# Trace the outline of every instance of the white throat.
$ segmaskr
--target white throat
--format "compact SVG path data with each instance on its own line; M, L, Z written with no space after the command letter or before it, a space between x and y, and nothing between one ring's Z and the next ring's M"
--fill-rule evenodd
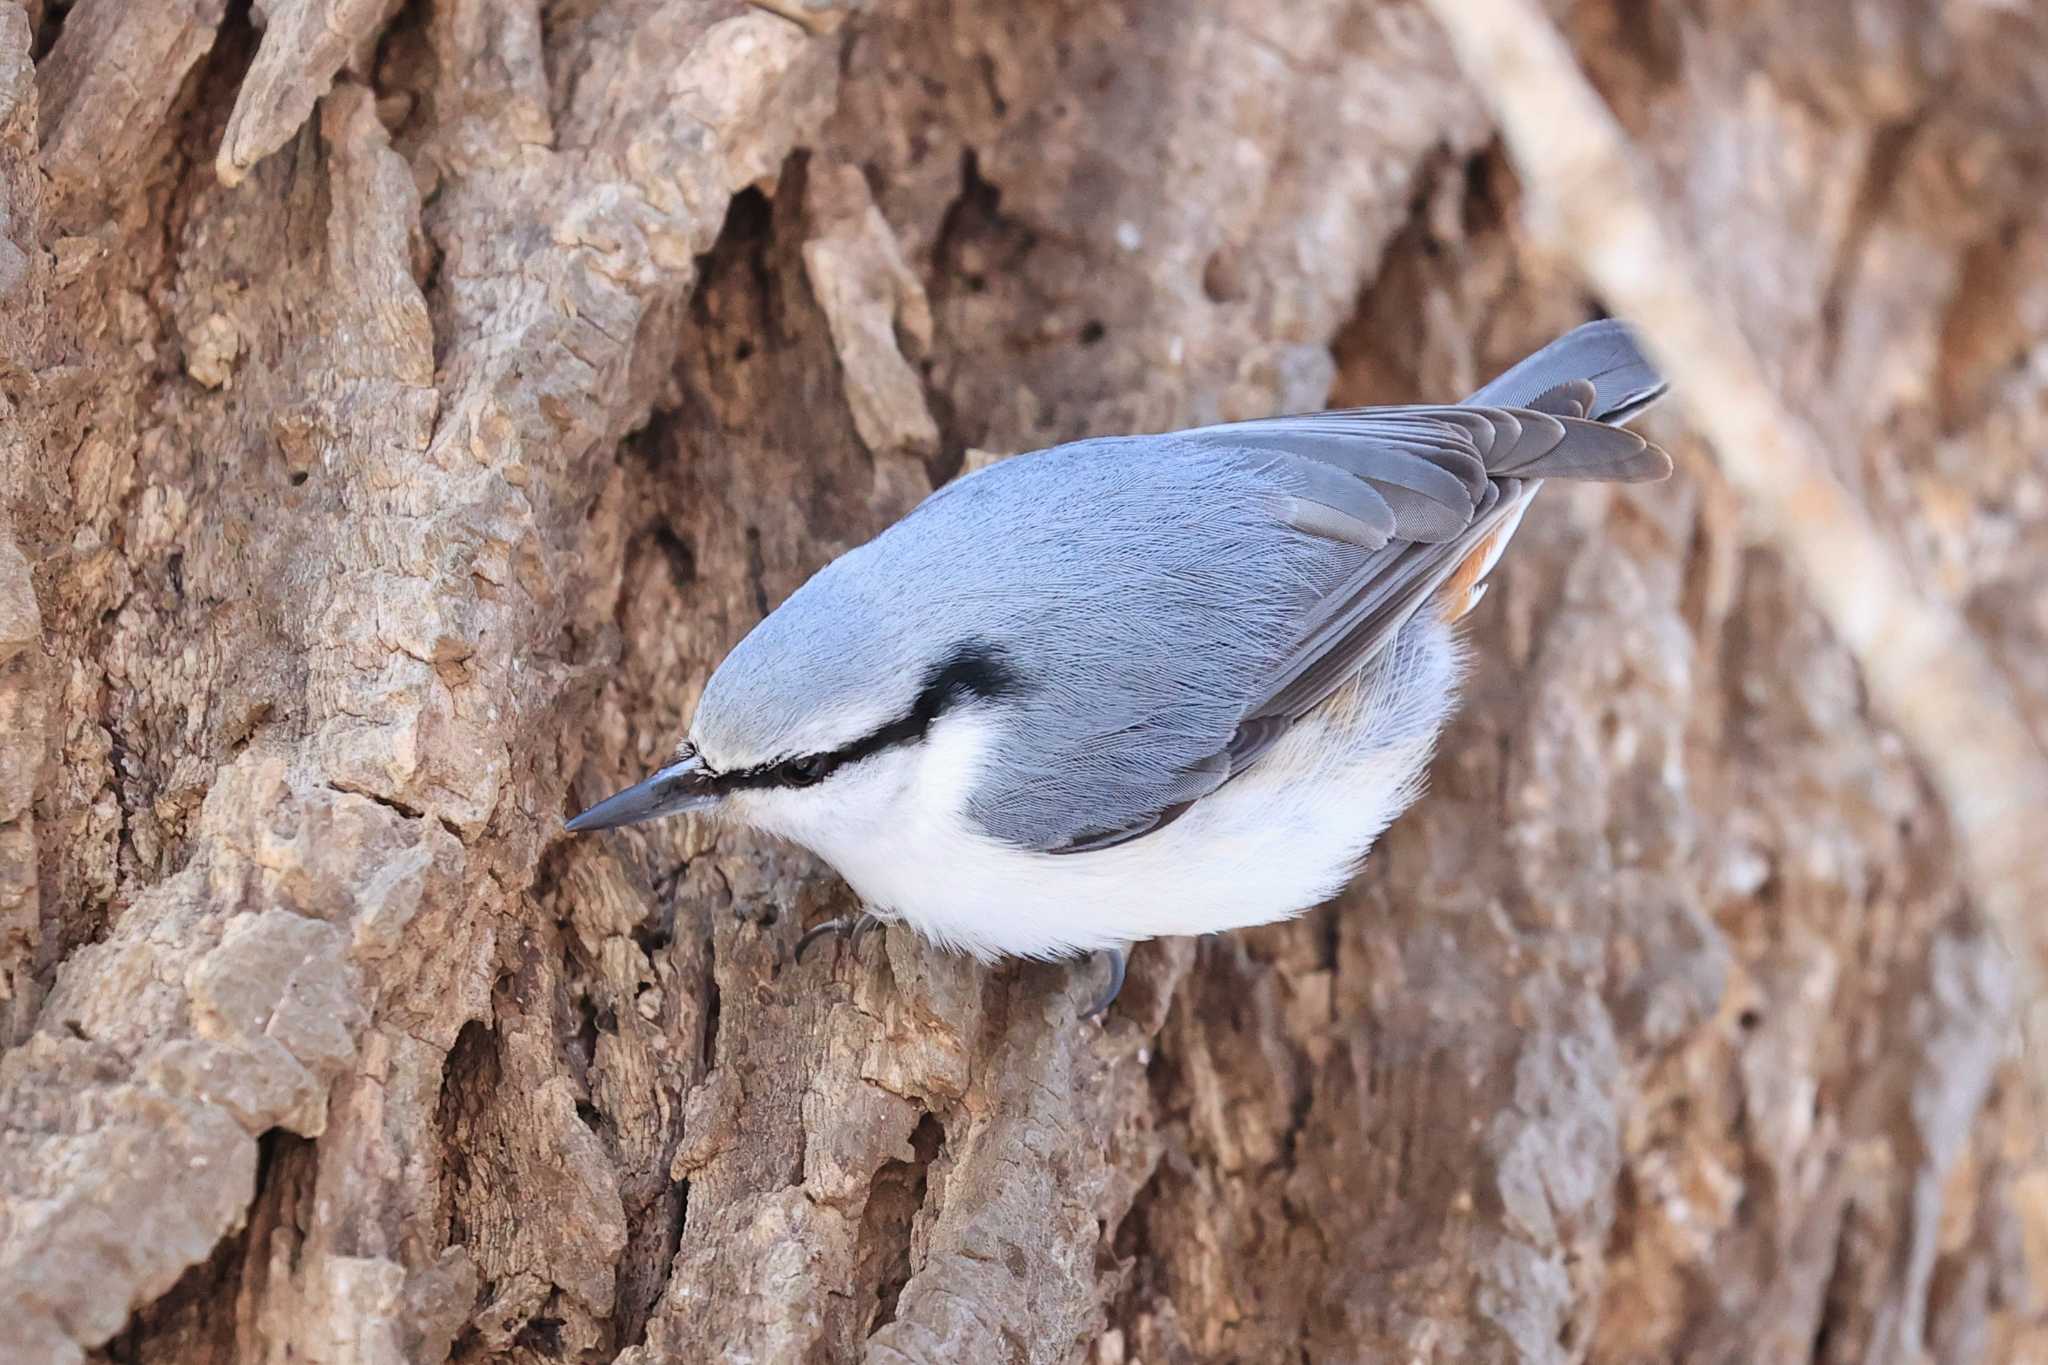
M941 895L957 875L956 859L979 849L1002 847L978 831L965 812L997 728L981 708L962 705L937 717L921 741L894 746L840 770L814 788L761 788L734 794L727 802L732 817L805 846L833 865L874 912L887 916L914 915L916 906Z

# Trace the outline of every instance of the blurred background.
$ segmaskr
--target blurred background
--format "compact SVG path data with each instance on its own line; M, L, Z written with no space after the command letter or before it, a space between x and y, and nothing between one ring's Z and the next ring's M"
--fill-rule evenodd
M1648 423L1681 466L1668 484L1546 490L1471 623L1476 665L1431 783L1339 903L1259 932L1142 946L1106 1028L1075 1025L1092 969L973 967L892 932L855 953L791 955L803 926L854 907L823 865L767 840L676 822L565 844L561 817L658 765L714 663L784 594L969 464L1066 439L1353 403L1450 400L1601 306L1525 226L1528 197L1427 7L1398 0L1052 3L1035 0L0 0L0 1357L24 1361L2048 1361L2048 1163L2002 1020L2012 976L1969 895L1941 806L1808 598L1672 407ZM1583 0L1548 8L1630 137L1668 225L1924 590L1963 611L2043 732L2048 719L2048 20L2039 6L1991 1Z

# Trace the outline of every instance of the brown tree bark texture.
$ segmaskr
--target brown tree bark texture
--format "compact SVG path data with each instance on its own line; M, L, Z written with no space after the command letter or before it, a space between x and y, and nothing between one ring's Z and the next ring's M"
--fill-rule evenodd
M567 842L561 816L659 763L713 664L777 599L970 462L1067 438L1351 402L1452 398L1590 308L1520 227L1520 194L1442 37L1416 3L586 0L0 0L0 1358L9 1361L1948 1361L2048 1359L2048 1165L1999 1027L2007 967L1961 887L1939 807L1803 594L1673 419L1681 477L1651 488L1547 490L1475 620L1469 695L1418 805L1339 903L1262 931L1142 947L1106 1028L1075 1023L1099 978L1083 967L976 968L908 936L792 961L801 928L853 905L827 869L779 844L682 822ZM1962 606L2048 730L2048 35L2038 6L1587 0L1561 10L1582 61L1657 168L1669 215L1922 582Z

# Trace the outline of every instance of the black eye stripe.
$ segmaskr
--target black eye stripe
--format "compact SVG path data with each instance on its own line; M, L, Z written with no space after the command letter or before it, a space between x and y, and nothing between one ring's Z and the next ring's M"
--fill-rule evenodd
M858 762L884 750L923 739L938 716L968 697L988 700L1014 693L1021 685L999 649L976 640L957 647L945 662L930 669L909 712L855 741L825 753L797 756L715 776L715 784L719 790L754 788L801 788L816 785L841 767Z

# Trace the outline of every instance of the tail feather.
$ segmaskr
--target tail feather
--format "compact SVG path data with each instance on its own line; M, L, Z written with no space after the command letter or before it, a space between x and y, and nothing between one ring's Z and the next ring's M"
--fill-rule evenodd
M1488 461L1489 476L1511 475L1520 481L1498 521L1473 543L1435 595L1437 610L1444 621L1455 621L1467 615L1486 593L1485 579L1516 530L1530 500L1547 476L1629 482L1661 479L1671 474L1671 460L1662 449L1618 428L1662 398L1667 387L1623 323L1610 319L1585 324L1537 351L1477 391L1467 402L1469 406L1518 408L1562 419L1566 430L1564 441L1538 444L1531 458L1517 460L1520 450Z
M1582 325L1529 356L1478 390L1466 402L1479 406L1523 407L1617 424L1633 419L1665 394L1667 386L1623 323L1610 318ZM1579 399L1578 383L1589 385L1593 392L1582 412L1565 412L1545 403Z

